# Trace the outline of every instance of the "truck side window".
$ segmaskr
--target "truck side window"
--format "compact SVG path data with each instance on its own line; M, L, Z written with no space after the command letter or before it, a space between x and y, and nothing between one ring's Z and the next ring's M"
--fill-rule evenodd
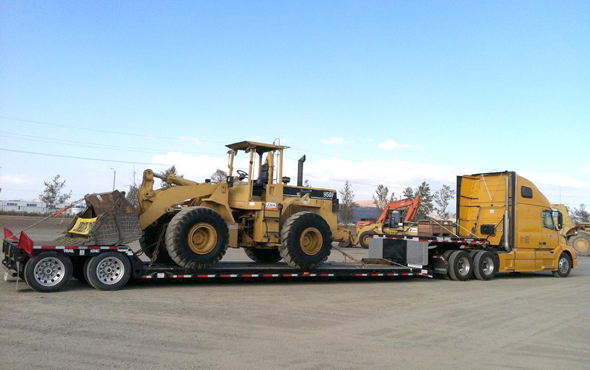
M542 215L543 219L543 227L549 229L554 230L554 223L552 213L552 211L544 210Z
M524 186L522 186L521 189L521 196L524 198L533 198L533 192L531 188Z

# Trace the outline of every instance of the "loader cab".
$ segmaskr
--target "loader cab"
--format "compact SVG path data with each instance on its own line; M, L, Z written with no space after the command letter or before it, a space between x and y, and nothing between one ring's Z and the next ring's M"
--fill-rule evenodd
M269 200L267 195L274 195L274 198L282 197L282 183L287 180L283 179L283 150L289 147L278 145L261 143L249 141L244 141L228 145L229 151L229 168L228 183L230 187L241 187L239 192L242 199L249 201L264 201ZM248 168L239 168L244 161L243 157L247 158Z

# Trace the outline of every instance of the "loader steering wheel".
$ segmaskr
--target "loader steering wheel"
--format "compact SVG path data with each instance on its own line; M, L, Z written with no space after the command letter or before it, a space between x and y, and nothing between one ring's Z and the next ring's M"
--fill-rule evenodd
M248 177L248 173L244 172L246 171L240 170L236 170L236 172L239 176L239 180L243 180Z

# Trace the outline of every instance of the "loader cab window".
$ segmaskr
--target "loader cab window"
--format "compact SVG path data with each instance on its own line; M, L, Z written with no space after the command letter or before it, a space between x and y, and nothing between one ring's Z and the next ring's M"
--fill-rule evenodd
M553 217L552 212L553 211L545 210L544 210L542 214L543 222L543 227L548 229L555 230Z

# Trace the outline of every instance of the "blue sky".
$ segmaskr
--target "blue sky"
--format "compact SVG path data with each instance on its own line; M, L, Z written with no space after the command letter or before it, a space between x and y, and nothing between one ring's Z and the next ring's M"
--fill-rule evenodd
M590 3L586 1L431 1L269 1L81 2L59 1L5 1L0 3L0 149L0 199L34 199L43 188L43 182L59 172L76 199L86 193L108 191L112 186L113 167L117 172L117 187L124 190L130 182L134 164L55 157L15 152L21 151L136 163L138 173L146 168L163 169L158 163L175 163L186 176L199 181L226 164L224 144L248 139L270 142L277 138L293 148L286 153L292 170L294 160L307 153L306 173L312 185L340 189L344 180L351 180L358 199L370 199L376 185L382 182L397 191L427 180L436 191L444 182L454 187L455 175L504 169L519 171L536 183L552 200L574 205L590 202Z

